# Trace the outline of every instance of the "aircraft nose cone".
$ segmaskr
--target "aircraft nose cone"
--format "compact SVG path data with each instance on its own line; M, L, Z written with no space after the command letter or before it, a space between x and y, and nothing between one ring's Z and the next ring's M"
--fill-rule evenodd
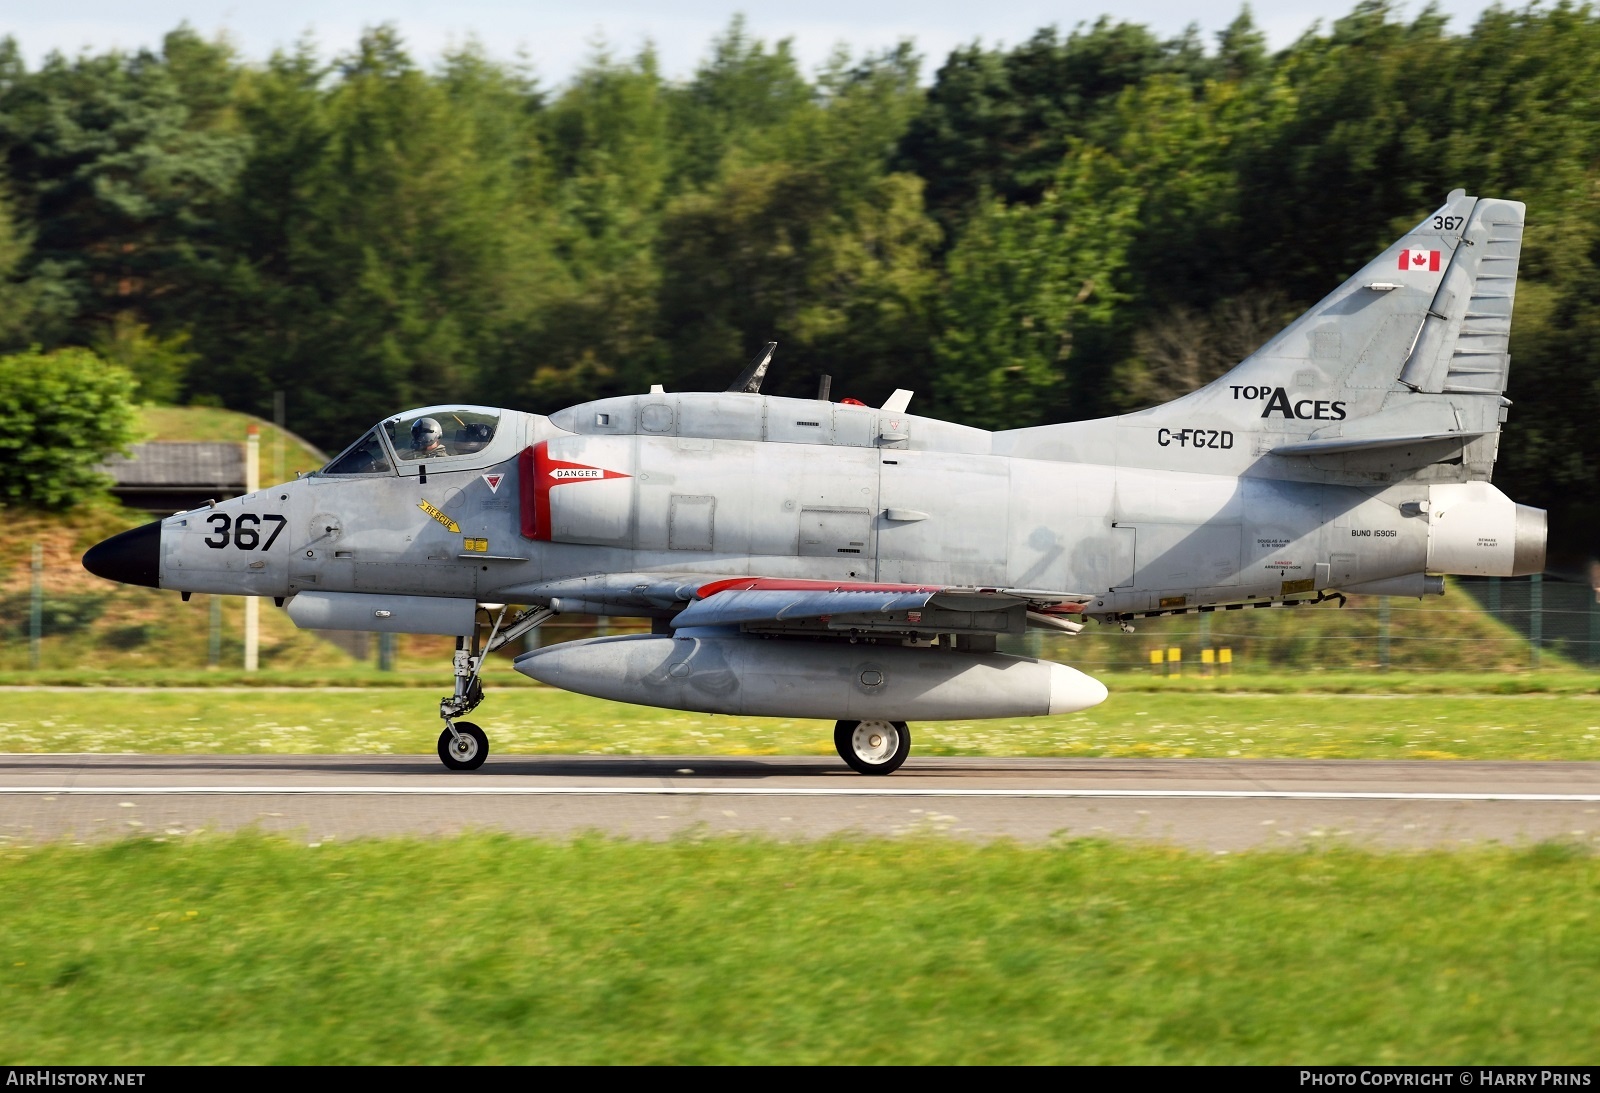
M108 580L154 588L159 586L161 522L155 521L110 537L93 547L82 557L82 564L91 573Z
M1076 712L1099 704L1107 698L1108 690L1102 682L1086 674L1065 665L1053 664L1051 668L1049 714L1058 714Z

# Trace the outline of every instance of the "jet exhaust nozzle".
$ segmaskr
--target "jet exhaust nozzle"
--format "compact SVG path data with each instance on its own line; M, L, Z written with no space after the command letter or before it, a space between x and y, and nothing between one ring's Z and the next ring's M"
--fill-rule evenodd
M1515 543L1511 576L1530 576L1536 573L1542 573L1546 564L1547 536L1547 511L1535 507L1518 504L1516 508L1515 525Z
M1542 572L1546 561L1547 521L1545 510L1514 503L1499 490L1486 482L1432 485L1426 568L1430 572L1470 576L1526 576Z

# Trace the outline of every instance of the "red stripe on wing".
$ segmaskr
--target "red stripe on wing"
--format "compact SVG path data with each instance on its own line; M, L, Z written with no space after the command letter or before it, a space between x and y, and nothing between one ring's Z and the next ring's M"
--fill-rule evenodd
M735 590L830 591L895 592L939 592L945 590L945 586L937 586L868 582L837 582L816 580L755 577L743 577L716 581L700 587L696 597L702 600L721 592Z

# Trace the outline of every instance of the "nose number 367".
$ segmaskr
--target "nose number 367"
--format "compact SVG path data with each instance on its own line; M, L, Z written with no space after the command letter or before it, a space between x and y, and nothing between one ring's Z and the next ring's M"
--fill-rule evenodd
M203 540L206 546L215 549L222 549L232 545L241 550L269 550L287 523L286 517L278 514L261 515L245 512L235 518L225 513L213 513L206 518L214 532ZM261 525L263 521L276 523L265 543L261 542Z

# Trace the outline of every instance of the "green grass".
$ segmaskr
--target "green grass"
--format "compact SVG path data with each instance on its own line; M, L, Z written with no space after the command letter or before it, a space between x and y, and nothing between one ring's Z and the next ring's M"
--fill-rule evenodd
M1079 714L1027 719L914 724L915 755L1308 758L1526 759L1600 760L1600 699L1566 694L1373 696L1115 692L1104 705ZM267 753L432 753L440 733L434 688L264 691L203 689L138 691L95 689L31 692L0 719L6 751L19 752ZM472 718L488 731L495 754L636 754L743 755L832 754L831 723L807 720L709 716L608 702L541 687L495 688Z
M1486 695L1600 695L1600 673L1564 670L1514 673L1420 672L1395 671L1299 672L1238 671L1226 676L1203 677L1195 674L1169 678L1155 672L1091 672L1109 687L1113 695L1141 693L1172 694ZM449 639L433 639L435 648L417 651L394 671L379 671L372 662L349 661L332 650L320 662L290 668L266 667L251 674L231 665L225 668L84 666L0 671L0 687L149 688L197 687L256 688L311 687L414 688L437 690L447 681ZM541 686L509 669L510 655L502 654L491 659L492 688Z
M1287 1063L1580 1064L1592 1062L1600 1033L1600 859L1560 844L1395 856L1340 849L1221 856L1072 839L1037 848L916 838L791 844L723 839L648 844L590 838L564 843L491 837L311 845L247 835L0 851L0 1057L31 1064L310 1063Z

